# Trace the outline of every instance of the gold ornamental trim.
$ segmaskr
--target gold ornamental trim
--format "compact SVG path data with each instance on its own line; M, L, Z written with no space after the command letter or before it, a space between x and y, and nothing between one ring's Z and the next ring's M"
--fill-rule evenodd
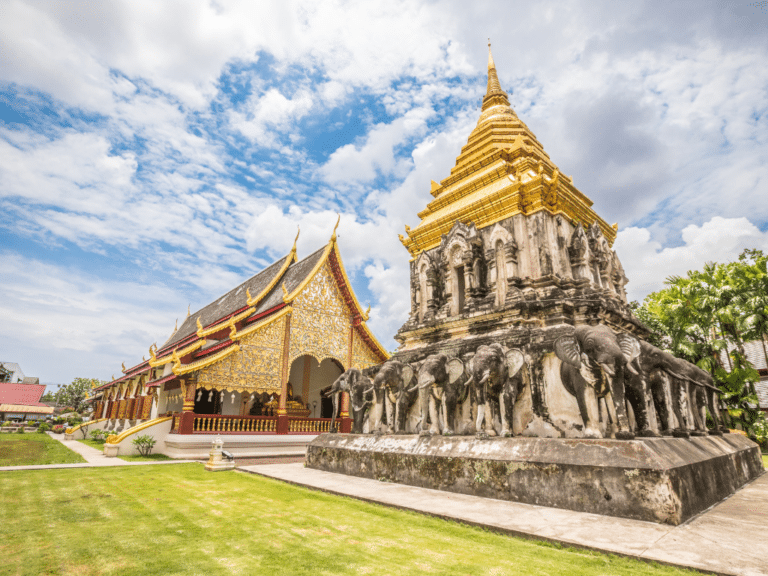
M358 327L362 329L371 340L374 344L374 345L378 347L379 351L383 353L384 357L384 361L388 360L391 356L391 355L381 344L372 332L368 327L366 323L362 322Z
M118 444L128 437L145 429L172 419L172 415L164 417L156 418L130 428L117 435L112 435L107 437L106 444Z
M284 275L290 265L297 261L297 255L296 244L299 236L300 230L298 230L296 235L292 249L287 256L283 265L279 271L266 287L255 297L251 297L249 292L247 292L248 298L247 302L248 306L254 306L262 300L277 284Z
M101 418L93 421L84 422L71 428L67 428L65 432L67 434L72 434L84 426L90 426L104 421L109 418Z
M239 345L233 343L233 345L209 357L183 365L175 354L174 363L172 370L175 375L181 375L207 367L240 350Z
M202 338L226 329L229 328L231 333L234 333L236 323L246 318L255 312L255 307L251 306L242 312L234 316L230 317L227 321L218 323L205 328L202 325L198 316L197 321L197 336Z
M275 314L246 328L237 332L229 337L236 341L257 331L267 326L289 314L293 311L291 306L287 306Z
M284 294L283 298L283 302L289 304L297 297L314 278L316 274L320 271L327 260L336 243L336 232L340 219L340 214L334 227L332 236L321 257L312 270L293 291L288 294L284 284L283 287Z
M173 356L183 357L201 348L206 344L206 339L198 340L185 347L173 350L172 353L157 359L152 348L150 348L150 354L152 357L149 363L152 368L161 366L173 361Z

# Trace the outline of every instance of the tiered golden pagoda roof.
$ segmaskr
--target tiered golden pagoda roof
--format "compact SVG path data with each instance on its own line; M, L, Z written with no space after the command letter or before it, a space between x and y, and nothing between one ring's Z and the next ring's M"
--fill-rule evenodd
M474 222L478 230L517 214L528 215L543 210L562 215L572 221L590 224L596 221L611 244L616 236L617 225L610 226L591 209L592 201L574 187L570 177L562 175L531 131L518 117L511 107L507 93L501 88L489 44L488 82L478 123L458 157L449 177L437 184L433 180L431 193L435 198L418 215L422 220L414 230L406 226L407 237L400 236L401 241L413 256L437 246L442 235L447 233L456 221L467 223Z

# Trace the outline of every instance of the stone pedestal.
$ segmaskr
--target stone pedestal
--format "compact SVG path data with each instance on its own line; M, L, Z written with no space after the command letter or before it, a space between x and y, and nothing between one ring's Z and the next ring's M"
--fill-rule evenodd
M323 434L311 442L307 451L306 466L321 470L485 497L675 525L681 523L723 499L764 472L759 447L744 436L733 434L685 439L667 438L630 440L538 438L517 437L482 440L467 436L383 436Z
M212 447L209 455L209 459L205 465L205 470L210 471L220 471L235 469L235 464L234 460L230 460L225 458L222 453L223 447L223 440L218 436L212 443Z
M108 444L108 443L104 445L104 452L103 452L106 457L117 457L119 450L119 445L115 444Z

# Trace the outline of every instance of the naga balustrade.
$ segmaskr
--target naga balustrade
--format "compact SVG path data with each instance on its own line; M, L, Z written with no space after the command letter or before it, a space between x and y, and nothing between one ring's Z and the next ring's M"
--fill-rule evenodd
M187 414L193 418L191 428L191 434L318 434L330 431L331 419L327 418L317 418L289 417L286 429L279 429L279 416L231 416L211 414ZM182 413L174 413L171 428L171 433L190 433L190 428L185 425L186 432L182 432ZM342 419L337 419L337 426L341 425L344 430Z

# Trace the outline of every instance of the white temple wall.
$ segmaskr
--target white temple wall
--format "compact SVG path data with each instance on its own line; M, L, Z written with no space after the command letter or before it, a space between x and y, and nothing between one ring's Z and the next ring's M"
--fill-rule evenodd
M341 375L342 371L332 359L325 359L319 366L314 358L312 358L309 393L306 402L308 402L312 411L312 417L320 417L320 410L321 402L320 391L329 386Z

